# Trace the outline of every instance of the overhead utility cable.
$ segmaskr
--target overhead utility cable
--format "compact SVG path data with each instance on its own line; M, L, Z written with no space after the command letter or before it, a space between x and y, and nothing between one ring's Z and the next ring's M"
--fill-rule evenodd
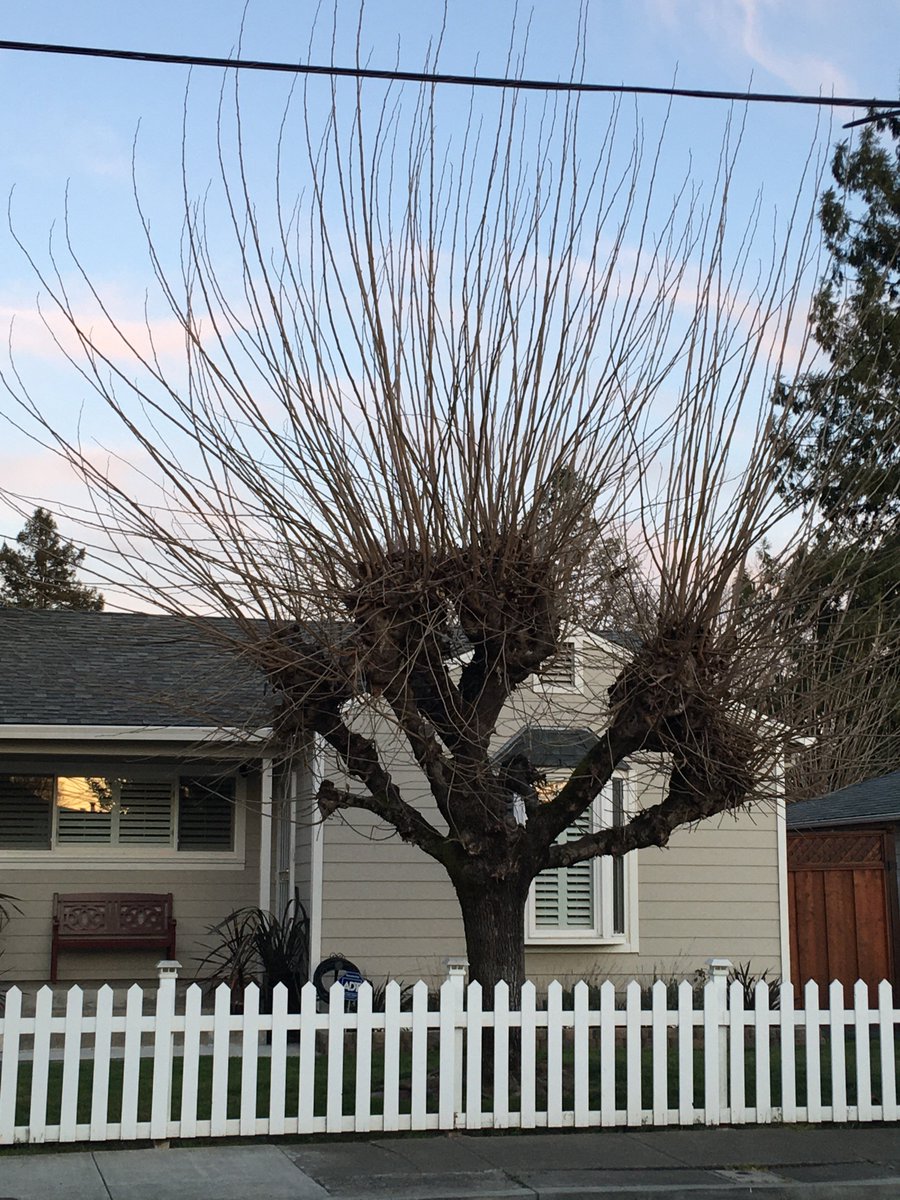
M799 95L594 83L578 81L559 81L370 68L304 64L223 57L212 57L4 40L0 40L0 48L5 50L239 70L249 70L288 73L298 75L323 76L518 90L555 92L628 94L751 102L794 104L840 108L886 108L899 111L897 99Z

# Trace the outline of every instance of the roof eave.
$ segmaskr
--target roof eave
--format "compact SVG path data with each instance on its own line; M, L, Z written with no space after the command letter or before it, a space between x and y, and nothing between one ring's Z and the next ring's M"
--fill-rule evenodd
M25 741L46 742L50 741L111 742L163 742L261 745L271 740L272 730L268 726L252 730L235 727L211 726L117 725L31 724L0 723L0 741Z

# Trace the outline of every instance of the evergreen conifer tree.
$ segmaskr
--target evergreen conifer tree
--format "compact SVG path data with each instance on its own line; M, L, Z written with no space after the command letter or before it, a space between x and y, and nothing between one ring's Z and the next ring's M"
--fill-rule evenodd
M32 609L101 611L104 603L101 593L78 581L76 573L84 560L86 551L63 539L59 533L53 515L46 509L38 506L16 537L16 547L5 544L0 548L0 606Z

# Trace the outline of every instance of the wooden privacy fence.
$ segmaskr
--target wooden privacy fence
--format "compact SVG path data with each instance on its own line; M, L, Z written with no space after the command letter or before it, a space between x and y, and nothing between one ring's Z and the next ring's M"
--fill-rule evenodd
M272 1013L260 1013L257 987L247 988L241 1012L232 1012L232 993L223 985L215 994L213 1011L204 1011L202 991L195 984L177 1001L174 978L148 994L135 984L127 993L124 1011L115 1011L113 989L101 986L87 1015L82 988L67 990L64 1015L55 1015L52 989L38 991L34 1015L23 1015L21 991L10 988L1 1022L0 1142L94 1142L227 1136L449 1129L619 1126L897 1120L897 1012L890 985L882 982L872 1009L866 984L856 984L848 1006L841 983L830 986L828 1007L820 1007L818 985L806 986L803 1009L795 1006L791 984L772 992L762 981L746 1007L743 985L714 977L699 993L691 984L589 988L584 982L567 991L554 982L540 1000L532 983L524 986L519 1010L511 1010L506 984L498 985L489 1008L478 984L465 985L461 977L447 980L433 1005L423 982L406 995L397 983L387 984L382 1011L373 1011L372 987L362 985L356 1007L345 1012L342 986L332 987L328 1012L317 1012L315 988L305 986L299 1012L289 1012L285 988L275 988Z

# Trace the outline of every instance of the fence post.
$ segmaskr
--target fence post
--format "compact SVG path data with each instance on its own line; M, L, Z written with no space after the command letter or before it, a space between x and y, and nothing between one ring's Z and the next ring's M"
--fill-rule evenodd
M157 963L158 983L155 1023L151 1108L151 1137L158 1146L168 1148L168 1127L170 1119L172 1096L173 1020L175 1012L176 983L181 964L175 960L162 960Z
M712 990L716 1012L715 1018L718 1029L719 1085L719 1109L720 1113L729 1107L729 1062L728 1029L729 1016L728 1003L728 976L733 967L731 960L725 958L711 957L706 960L707 974L713 986Z
M451 986L454 1029L454 1114L461 1114L463 1109L464 1044L463 1016L465 1009L465 996L466 980L469 963L466 957L448 957L443 960Z

